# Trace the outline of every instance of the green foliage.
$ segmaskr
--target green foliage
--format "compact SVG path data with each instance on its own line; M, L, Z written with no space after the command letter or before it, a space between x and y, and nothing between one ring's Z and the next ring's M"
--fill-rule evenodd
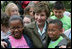
M3 1L3 3L1 3L1 8L4 13L5 11L5 9L8 3L13 2L11 1Z
M62 3L63 3L66 10L70 12L71 12L71 1L62 1ZM53 5L55 4L50 4L49 2L49 5L52 12Z
M62 1L62 3L63 3L66 10L67 11L71 12L71 1ZM52 17L54 15L52 11L52 9L54 4L49 3L51 14Z

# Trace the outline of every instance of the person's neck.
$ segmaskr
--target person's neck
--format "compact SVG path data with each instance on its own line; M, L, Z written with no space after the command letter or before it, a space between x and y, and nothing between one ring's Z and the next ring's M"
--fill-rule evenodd
M64 17L64 16L59 17L61 18L57 18L60 19Z
M52 41L57 41L58 40L60 36L55 39L53 37Z
M41 33L43 29L45 24L41 24L43 25L38 25L38 26L41 31Z

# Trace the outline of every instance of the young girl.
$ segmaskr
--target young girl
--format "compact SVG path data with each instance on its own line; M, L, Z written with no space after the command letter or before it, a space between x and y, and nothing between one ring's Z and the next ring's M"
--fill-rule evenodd
M7 48L32 48L32 44L31 41L27 35L23 34L24 30L22 18L16 15L12 16L9 20L9 24L11 32L11 35L7 38L9 39L4 39L4 41L8 44Z
M6 6L5 12L8 16L17 15L21 15L19 13L19 9L16 4L12 3L10 3Z

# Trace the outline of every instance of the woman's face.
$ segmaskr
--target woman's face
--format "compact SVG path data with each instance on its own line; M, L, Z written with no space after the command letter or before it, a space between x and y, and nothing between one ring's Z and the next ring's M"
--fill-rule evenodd
M44 12L40 12L42 13L35 13L35 21L36 21L38 25L44 25L46 20L46 13Z
M33 11L34 13L33 8L30 8L29 12L30 16L33 16L34 17Z
M23 28L24 29L22 24L20 20L14 20L10 22L10 29L13 37L17 39L21 38L23 32Z
M13 15L18 15L19 13L18 8L15 6L10 9L10 13L11 17Z

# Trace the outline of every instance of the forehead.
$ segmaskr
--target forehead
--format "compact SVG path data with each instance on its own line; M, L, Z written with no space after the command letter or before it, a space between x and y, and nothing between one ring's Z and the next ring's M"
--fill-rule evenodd
M9 9L13 10L18 10L18 7L16 6L14 6Z
M39 11L41 12L37 12L35 13L42 14L46 14L46 12L44 11Z
M11 22L10 20L10 25L21 25L22 24L20 20L12 20Z
M24 17L23 21L31 21L31 19L27 17Z
M48 25L48 28L53 28L51 29L56 28L57 29L59 27L56 23L54 24L52 23Z
M55 11L63 11L63 9L58 9L60 10L54 9L52 10Z

